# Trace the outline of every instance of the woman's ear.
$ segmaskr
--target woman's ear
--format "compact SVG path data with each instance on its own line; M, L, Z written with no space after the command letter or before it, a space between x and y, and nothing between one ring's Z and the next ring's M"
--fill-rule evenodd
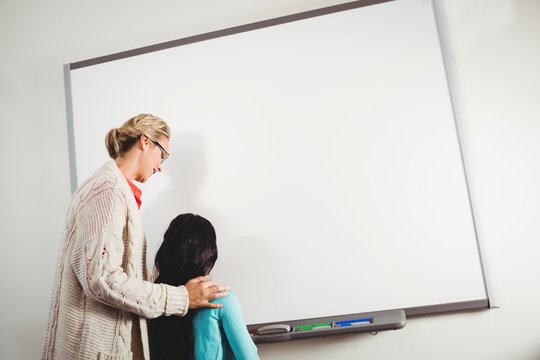
M138 146L139 146L141 150L145 151L148 150L150 141L147 136L143 135L140 135L140 137L138 141Z

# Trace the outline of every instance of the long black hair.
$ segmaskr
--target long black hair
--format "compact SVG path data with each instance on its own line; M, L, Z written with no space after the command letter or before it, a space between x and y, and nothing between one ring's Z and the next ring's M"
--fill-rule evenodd
M218 254L217 250L215 229L208 220L198 215L190 214L181 214L172 221L164 235L164 239L155 257L155 266L158 276L154 282L175 286L183 285L189 280L198 276L207 275L213 267L217 259ZM149 321L149 327L151 358L155 360L178 359L189 359L193 351L193 343L192 326L193 312L189 312L185 317L171 316L162 316Z

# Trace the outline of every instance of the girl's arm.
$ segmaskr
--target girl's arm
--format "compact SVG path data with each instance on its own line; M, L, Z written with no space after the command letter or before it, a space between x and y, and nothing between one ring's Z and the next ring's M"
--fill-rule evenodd
M204 360L228 358L227 354L229 350L233 352L236 359L243 360L255 360L259 359L256 346L251 339L246 327L242 314L240 305L234 291L230 291L228 296L212 301L222 303L224 308L216 309L203 309L198 311L195 315L193 320L194 342L194 354L195 360ZM228 342L230 349L224 347ZM226 337L226 341L222 338Z
M226 336L232 350L237 359L260 359L257 353L257 349L248 332L243 316L240 304L235 293L231 291L228 297L223 299L224 306L222 310L221 322Z

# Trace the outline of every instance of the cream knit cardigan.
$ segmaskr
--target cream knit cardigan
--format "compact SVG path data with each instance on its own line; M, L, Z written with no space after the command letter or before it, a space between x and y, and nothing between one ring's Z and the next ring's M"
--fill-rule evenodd
M175 287L146 281L146 241L134 196L126 180L112 160L107 163L79 187L73 196L67 215L64 238L60 248L46 337L41 359L60 359L64 360L85 359L105 359L110 360L149 359L149 351L146 318L153 318L163 315L185 315L189 306L187 291L183 286Z

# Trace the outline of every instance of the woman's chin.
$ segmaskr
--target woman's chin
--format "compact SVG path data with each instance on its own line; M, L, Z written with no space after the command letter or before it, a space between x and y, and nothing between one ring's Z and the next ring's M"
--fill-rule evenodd
M134 180L140 183L144 183L149 179L151 175L150 175L146 177L141 177L143 176L135 178Z

